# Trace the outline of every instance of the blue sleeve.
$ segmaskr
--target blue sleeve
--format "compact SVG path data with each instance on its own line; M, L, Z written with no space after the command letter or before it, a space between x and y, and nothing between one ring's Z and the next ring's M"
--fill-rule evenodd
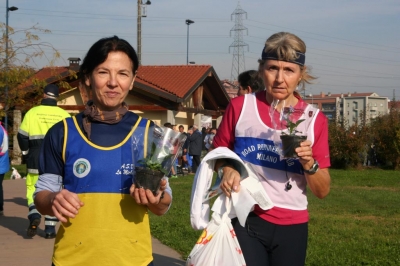
M0 143L1 141L0 146L0 155L2 155L6 152L3 152L3 146L4 132L2 128L0 126Z

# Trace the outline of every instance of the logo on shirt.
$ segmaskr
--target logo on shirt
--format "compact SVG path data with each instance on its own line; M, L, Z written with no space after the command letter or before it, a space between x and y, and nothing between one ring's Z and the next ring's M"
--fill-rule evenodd
M87 176L91 169L91 166L88 160L83 158L80 158L76 160L73 165L73 172L76 177L81 178Z

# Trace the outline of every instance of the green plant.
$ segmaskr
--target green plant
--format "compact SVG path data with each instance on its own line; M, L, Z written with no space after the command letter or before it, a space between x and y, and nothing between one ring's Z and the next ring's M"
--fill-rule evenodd
M283 110L283 116L282 114L283 119L286 123L286 127L288 131L288 134L286 132L282 131L283 136L284 135L296 135L296 133L301 133L303 132L296 130L300 123L301 123L306 120L304 119L300 119L294 122L295 116L296 118L295 114L299 114L297 113L301 112L293 108L295 107L289 106L291 107L285 107Z
M154 170L159 170L165 172L162 170L164 170L162 166L159 162L155 162L150 159L152 158L145 158L138 161L138 163L144 167L147 168Z
M157 171L160 171L167 175L170 170L171 169L165 169L165 165L167 164L168 160L170 160L172 155L167 153L164 149L164 147L161 147L157 149L157 145L153 142L151 146L151 150L149 155L145 158L139 160L138 163L142 167ZM166 154L167 155L161 158L161 159L158 157L160 153Z

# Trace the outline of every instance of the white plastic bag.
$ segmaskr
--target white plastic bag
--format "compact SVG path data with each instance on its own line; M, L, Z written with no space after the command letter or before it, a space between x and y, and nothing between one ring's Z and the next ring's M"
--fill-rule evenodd
M21 176L17 170L17 168L16 170L13 166L12 169L12 173L10 179L21 179Z
M212 218L196 243L189 256L186 262L186 266L245 266L246 264L234 230L231 223L231 220L228 216L232 204L229 198L227 197L225 202L227 210L222 216L214 211Z

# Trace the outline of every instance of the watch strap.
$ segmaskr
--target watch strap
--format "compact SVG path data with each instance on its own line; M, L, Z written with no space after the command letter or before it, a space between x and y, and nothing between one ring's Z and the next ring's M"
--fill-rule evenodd
M318 171L319 167L319 165L318 161L314 159L314 163L311 168L307 170L305 169L303 169L305 173L310 174L314 174Z

